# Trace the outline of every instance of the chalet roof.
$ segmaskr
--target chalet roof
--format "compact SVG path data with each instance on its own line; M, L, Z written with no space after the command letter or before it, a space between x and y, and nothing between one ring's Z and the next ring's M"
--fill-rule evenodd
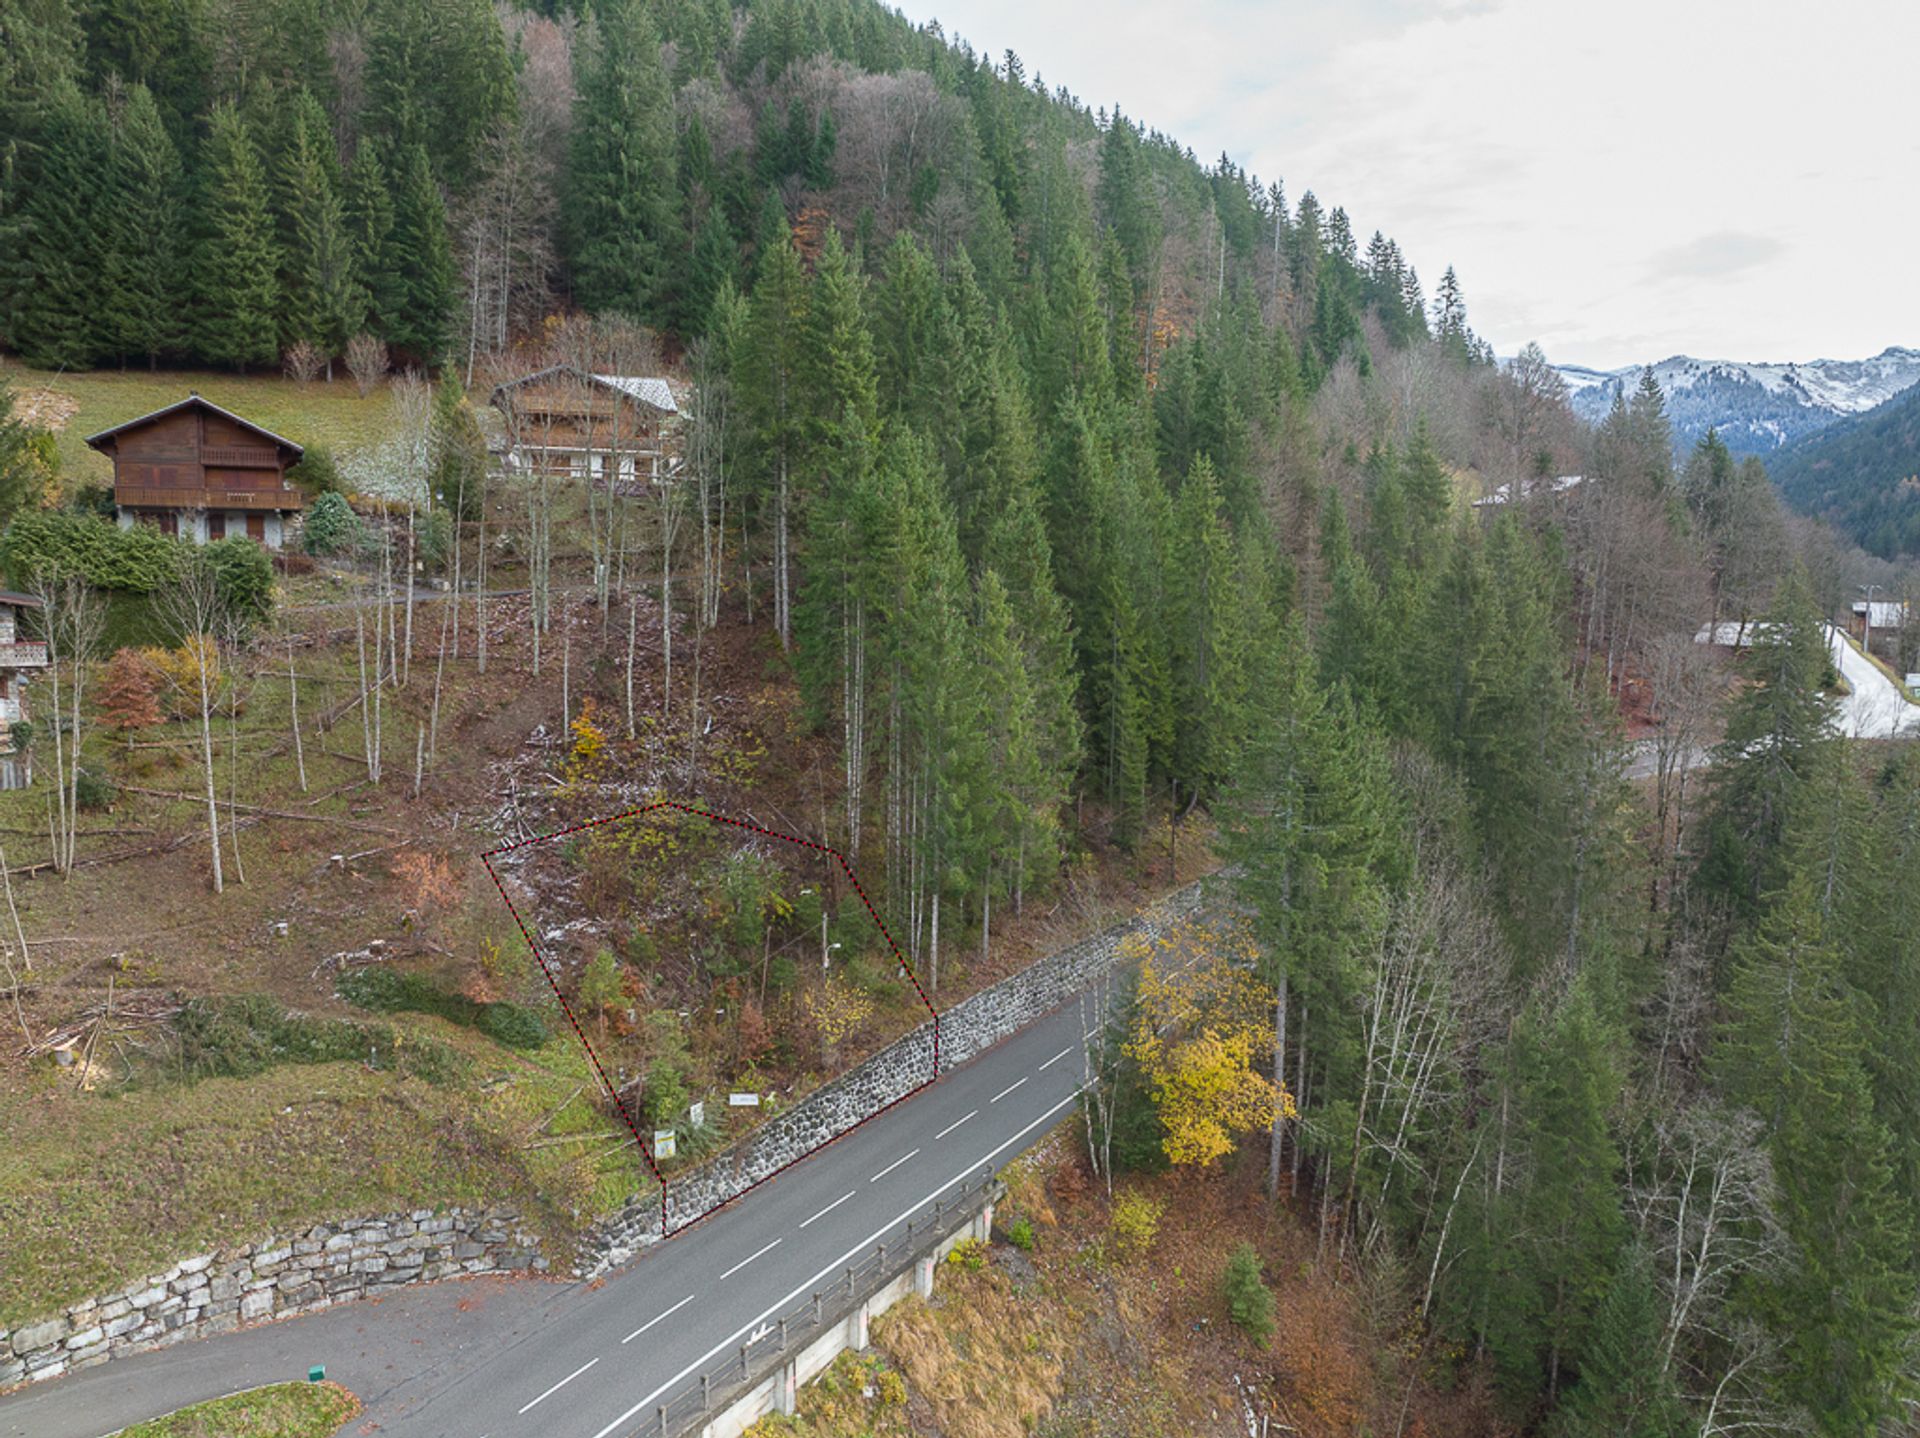
M108 428L86 437L85 444L96 449L103 449L103 443L129 430L141 427L184 408L199 408L221 416L291 452L296 460L305 453L302 446L192 392L184 399Z
M550 366L498 385L492 394L496 402L504 392L554 375L567 375L620 392L665 414L676 414L679 408L669 383L665 378L645 376L626 376L585 372L573 366L563 364Z
M1875 629L1889 629L1901 627L1905 623L1906 605L1901 601L1875 601L1857 600L1852 603L1852 613L1858 618L1867 618Z
M42 607L42 601L37 596L15 591L0 590L0 604L37 608Z

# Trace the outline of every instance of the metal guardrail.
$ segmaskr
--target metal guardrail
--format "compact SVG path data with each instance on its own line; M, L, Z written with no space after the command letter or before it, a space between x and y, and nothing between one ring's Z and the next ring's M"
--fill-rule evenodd
M676 1438L695 1430L731 1406L812 1342L852 1315L860 1306L974 1220L988 1202L997 1181L991 1172L936 1202L927 1218L906 1221L904 1235L894 1243L882 1242L789 1309L761 1320L761 1336L714 1360L712 1365L685 1379L686 1386L622 1432L621 1438Z

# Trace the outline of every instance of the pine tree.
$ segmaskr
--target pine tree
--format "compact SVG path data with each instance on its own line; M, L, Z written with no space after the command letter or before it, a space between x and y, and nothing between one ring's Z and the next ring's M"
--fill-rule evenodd
M666 297L678 246L676 206L676 145L671 90L660 61L658 44L642 0L608 0L595 8L591 29L576 50L576 97L565 184L566 245L576 300L589 311L621 313L640 320L655 320Z
M181 340L180 303L185 257L183 174L178 152L149 91L138 83L128 89L114 128L104 235L109 250L103 270L101 303L113 351L123 356L144 356L152 368L161 356L174 352Z
M199 227L193 258L194 304L191 322L193 349L203 360L237 367L272 362L278 355L276 318L281 297L277 278L279 263L266 172L243 120L233 105L220 105L213 111L208 139L201 156L201 196L197 211Z
M382 268L394 278L394 307L386 318L386 338L391 345L428 364L437 364L443 356L450 337L455 298L455 273L447 231L445 204L424 147L416 144L399 152L394 175L392 228L389 232Z

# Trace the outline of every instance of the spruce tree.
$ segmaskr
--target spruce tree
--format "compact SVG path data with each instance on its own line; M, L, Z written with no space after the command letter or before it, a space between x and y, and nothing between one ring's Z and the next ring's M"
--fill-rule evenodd
M656 320L673 278L674 256L678 251L675 166L677 149L670 86L660 61L658 44L642 0L608 0L595 8L588 32L576 48L574 113L565 177L565 238L575 297L587 311L621 313L640 320Z
M114 127L104 228L107 256L102 275L101 308L115 354L145 357L150 368L177 348L182 338L180 296L185 279L184 184L179 154L148 89L138 83L128 89Z
M386 337L402 307L402 279L393 266L400 258L390 242L396 214L380 143L372 137L363 137L346 172L343 190L343 214L351 244L355 290L364 297L364 307L356 326Z
M438 364L449 341L455 301L455 273L447 231L445 204L424 147L416 144L397 154L393 190L394 220L388 236L383 268L394 277L394 308L387 316L386 340L424 364Z
M71 85L61 85L28 117L16 173L9 179L6 210L0 213L0 275L4 275L4 322L7 341L30 363L44 368L87 367L117 344L110 317L99 314L103 254L100 201L107 188L110 164L108 130L100 105Z
M359 329L368 305L367 292L361 288L354 239L341 197L341 180L330 127L323 110L309 92L301 91L290 106L290 135L281 159L279 179L281 234L285 280L282 337L286 343L305 340L325 354L329 380L334 358Z
M1757 1112L1766 1126L1789 1251L1785 1263L1754 1278L1747 1288L1748 1303L1782 1344L1781 1395L1811 1415L1818 1433L1838 1435L1870 1432L1900 1409L1906 1390L1904 1355L1914 1329L1913 1210L1894 1182L1888 1133L1876 1110L1867 1059L1868 1007L1843 979L1840 957L1820 918L1813 876L1796 871L1759 925L1736 949L1726 1019L1715 1047L1714 1068L1731 1100Z
M1552 1438L1678 1438L1693 1431L1669 1371L1663 1332L1665 1316L1647 1252L1637 1245L1625 1246L1596 1314L1576 1384L1565 1393L1547 1428Z
M1704 891L1741 917L1757 914L1762 896L1781 885L1788 829L1799 810L1806 782L1836 741L1833 725L1834 703L1823 688L1830 661L1821 620L1802 572L1796 570L1783 585L1766 617L1751 629L1752 644L1744 666L1751 682L1733 702L1711 774L1712 804L1697 881Z
M279 249L275 242L270 192L262 162L237 108L223 103L212 112L209 137L202 151L197 233L192 264L194 290L191 332L194 351L205 361L239 367L272 362L278 354L277 335Z

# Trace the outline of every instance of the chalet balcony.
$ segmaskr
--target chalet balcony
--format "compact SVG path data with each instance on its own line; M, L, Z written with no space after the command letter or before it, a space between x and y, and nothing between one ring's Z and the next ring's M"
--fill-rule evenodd
M48 651L45 642L29 641L0 642L0 668L39 668L48 665Z
M215 488L185 488L122 484L115 487L115 500L118 505L132 509L280 511L295 511L303 508L303 493L295 487L273 487L251 490Z

